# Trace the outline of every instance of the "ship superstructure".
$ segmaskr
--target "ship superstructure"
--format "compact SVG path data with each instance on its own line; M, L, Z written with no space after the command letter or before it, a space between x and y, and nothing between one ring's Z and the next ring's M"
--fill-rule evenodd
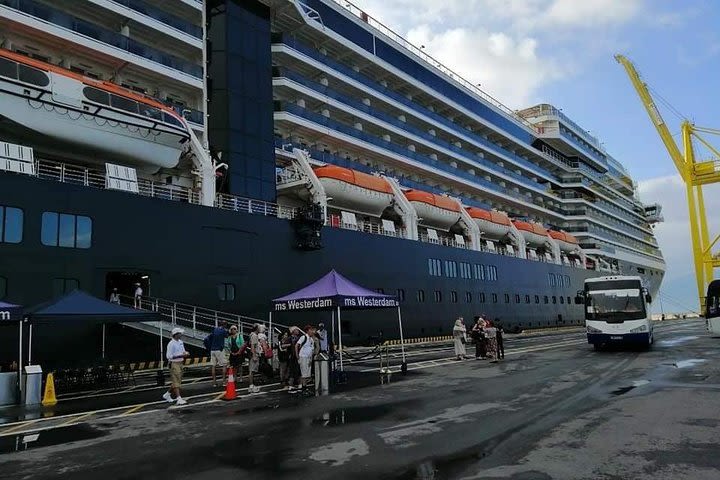
M650 227L661 218L659 205L645 206L638 199L628 173L594 137L553 106L544 104L518 111L511 110L349 2L330 0L199 1L191 0L81 0L60 3L41 0L0 0L0 137L9 153L17 145L32 148L32 176L85 186L107 187L108 164L132 168L139 195L181 201L183 209L144 199L160 218L186 225L185 249L195 249L194 237L232 253L208 262L195 273L208 289L188 289L172 264L127 258L116 262L106 252L118 246L95 235L88 253L106 262L97 271L76 258L84 252L40 247L47 264L46 278L88 278L71 284L103 293L125 273L134 279L154 276L153 291L169 298L240 312L257 311L288 279L262 286L253 280L293 266L303 277L333 266L366 282L368 286L397 293L415 315L419 334L449 308L466 315L485 309L528 327L582 319L581 308L570 305L570 296L585 278L607 272L642 276L653 292L659 288L665 265ZM411 263L372 266L352 257L365 244L379 258ZM21 199L1 198L0 207L24 210L26 223L34 221ZM0 245L31 256L35 239L25 235L19 246L5 242ZM240 244L269 259L265 267L241 257ZM92 198L114 202L132 193L96 191ZM12 273L0 272L4 284L0 294L16 291ZM68 201L63 214L83 215L83 205ZM112 226L100 227L104 219L93 217L93 227L111 236ZM513 280L526 275L522 291L512 291ZM272 225L248 219L247 215L271 217ZM20 176L0 172L0 180L14 183ZM52 283L55 294L69 287L64 281ZM404 261L398 251L415 252Z

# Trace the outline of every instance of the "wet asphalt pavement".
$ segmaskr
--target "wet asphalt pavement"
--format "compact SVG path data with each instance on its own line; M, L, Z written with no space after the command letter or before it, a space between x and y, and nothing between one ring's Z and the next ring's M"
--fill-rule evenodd
M317 399L270 392L227 403L210 403L95 420L40 432L38 437L0 435L0 478L108 479L271 479L544 479L720 479L720 466L715 433L720 423L720 339L708 338L701 320L667 322L656 326L656 345L651 351L618 351L594 352L584 341L584 333L564 333L508 342L506 361L495 364L481 361L437 362L448 353L439 349L412 357L408 376L394 375L390 384L368 386ZM373 368L375 362L356 363L354 369Z

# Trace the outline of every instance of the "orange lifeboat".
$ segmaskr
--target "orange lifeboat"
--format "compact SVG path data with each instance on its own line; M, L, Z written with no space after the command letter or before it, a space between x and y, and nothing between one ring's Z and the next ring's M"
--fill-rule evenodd
M528 246L535 247L542 246L547 240L548 230L540 224L532 222L528 222L517 220L513 220L512 222L522 235L524 238Z
M494 240L499 240L505 237L511 231L511 222L509 218L504 212L496 211L490 211L475 207L466 207L467 212L474 220L479 227L483 238Z
M160 168L173 168L178 164L185 142L189 136L185 122L170 108L151 98L131 91L113 83L89 78L66 69L0 48L0 102L3 106L2 115L14 124L13 132L20 136L33 139L31 146L38 148L48 146L61 151L70 158L79 157L89 161L117 161L147 170L156 171Z
M565 252L569 252L576 251L579 247L579 243L577 238L567 233L553 230L549 230L549 235L558 242L561 251Z
M331 202L335 206L375 216L380 216L385 208L391 204L393 199L393 190L387 181L383 178L346 168L333 165L327 165L314 168L314 172L322 184L328 197L332 198Z
M460 206L457 201L445 196L439 195L424 191L412 189L404 192L405 196L415 209L419 218L419 222L423 225L440 229L447 230L461 219L461 214Z

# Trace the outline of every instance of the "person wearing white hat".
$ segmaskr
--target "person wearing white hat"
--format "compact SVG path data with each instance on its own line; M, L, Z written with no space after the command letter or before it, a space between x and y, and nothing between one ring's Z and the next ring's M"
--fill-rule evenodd
M185 349L184 344L180 339L185 330L175 327L171 331L172 338L168 344L166 352L166 357L169 363L170 375L171 384L169 390L163 395L163 399L170 403L176 402L177 405L183 405L188 402L181 397L180 390L182 382L184 359L190 355Z

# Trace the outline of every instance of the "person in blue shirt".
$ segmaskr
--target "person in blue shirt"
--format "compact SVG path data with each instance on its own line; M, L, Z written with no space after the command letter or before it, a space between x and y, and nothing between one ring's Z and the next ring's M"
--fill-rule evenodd
M228 335L227 322L223 321L219 326L215 328L209 336L209 346L212 369L211 371L213 384L216 388L218 386L216 379L216 366L222 367L223 371L223 386L226 386L227 368L227 358L224 350L225 346L225 340Z

